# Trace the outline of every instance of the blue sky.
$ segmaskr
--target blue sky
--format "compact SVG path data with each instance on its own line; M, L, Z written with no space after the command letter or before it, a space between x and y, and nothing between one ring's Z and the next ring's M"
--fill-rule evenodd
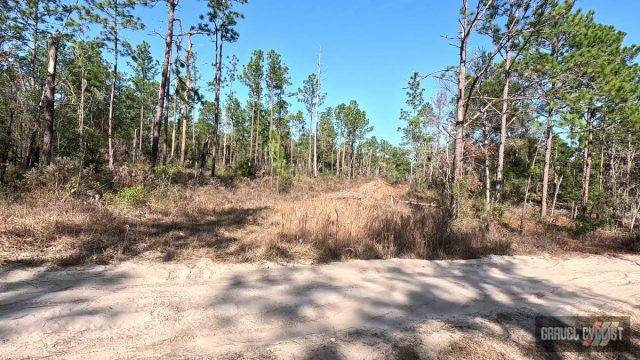
M323 87L327 94L325 106L333 106L355 98L366 112L374 128L373 134L399 145L401 139L396 129L401 125L398 119L400 108L404 105L405 85L412 72L430 73L456 63L456 51L442 35L456 35L459 1L453 0L251 0L239 10L246 15L237 28L240 34L239 41L226 47L226 55L235 54L243 65L254 49L277 50L290 70L292 85L289 90L294 91L309 73L314 72L318 49L322 46L323 76ZM578 0L578 8L595 10L598 22L614 25L628 34L627 43L640 43L640 26L636 18L640 11L640 0ZM165 33L166 9L163 1L153 8L146 8L136 11L148 28L140 32L126 34L133 45L145 40L151 43L154 56L161 58L164 44L162 38L152 32ZM205 38L199 38L194 43L199 56L197 64L203 85L212 78L213 48ZM177 15L187 25L198 22L198 16L206 11L204 0L181 0ZM427 98L435 95L437 83L428 80L425 84ZM244 100L246 89L238 85L239 94ZM294 110L302 108L292 99Z

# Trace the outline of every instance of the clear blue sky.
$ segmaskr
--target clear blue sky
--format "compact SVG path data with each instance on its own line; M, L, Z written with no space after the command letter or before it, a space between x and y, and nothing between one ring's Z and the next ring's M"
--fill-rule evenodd
M226 47L226 55L235 54L243 65L254 49L275 50L282 54L284 62L290 69L292 85L289 90L294 91L309 73L314 72L317 53L321 45L323 53L323 86L328 95L324 106L332 106L354 99L365 109L374 127L373 135L386 139L396 144L400 143L400 136L396 130L400 123L398 119L400 108L404 105L405 85L412 72L430 73L456 63L456 50L441 35L456 35L459 1L453 0L251 0L239 10L246 15L237 28L241 36L238 42ZM637 20L640 9L640 0L578 0L578 8L595 10L598 22L614 25L628 34L627 43L640 43L640 26ZM163 40L154 31L164 35L166 28L166 7L163 1L153 8L140 9L137 13L148 27L141 32L126 35L134 45L145 39L151 43L154 56L161 59ZM212 78L213 48L203 37L195 42L199 58L197 65L201 74L202 86ZM181 0L177 16L183 20L186 26L197 22L199 14L205 13L205 1ZM429 81L425 83L428 98L435 93L437 83ZM240 97L245 98L246 89L238 86ZM301 108L292 98L296 110Z

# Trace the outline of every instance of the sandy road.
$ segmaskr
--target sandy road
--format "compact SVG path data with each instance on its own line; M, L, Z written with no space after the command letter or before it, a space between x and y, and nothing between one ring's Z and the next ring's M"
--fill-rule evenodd
M194 264L125 263L114 265L51 270L44 268L0 269L0 358L50 357L55 358L300 358L443 358L482 353L493 359L498 353L507 358L527 358L535 356L529 331L534 314L561 315L607 313L632 315L637 322L640 302L640 256L594 256L564 259L518 256L466 261L423 261L415 260L351 261L320 266L222 265L203 260Z

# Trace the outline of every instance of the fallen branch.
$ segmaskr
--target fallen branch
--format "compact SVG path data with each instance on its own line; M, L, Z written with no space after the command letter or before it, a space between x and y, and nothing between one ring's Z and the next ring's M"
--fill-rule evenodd
M401 201L403 202L412 205L414 205L426 207L438 207L438 204L434 203L425 203L414 201L406 200Z

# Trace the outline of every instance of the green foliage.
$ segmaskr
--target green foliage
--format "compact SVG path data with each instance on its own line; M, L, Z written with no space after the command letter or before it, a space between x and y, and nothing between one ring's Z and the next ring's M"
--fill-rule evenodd
M148 200L148 194L142 185L136 185L131 187L126 187L119 191L116 196L116 199L119 203L124 204L131 206L138 207L146 204Z
M251 159L246 158L238 161L233 169L233 173L235 176L247 178L252 179L256 177L257 172L254 163L252 163Z
M189 183L193 181L195 177L194 173L180 166L176 165L159 165L152 169L152 174L155 179L161 184L177 184L184 185Z

